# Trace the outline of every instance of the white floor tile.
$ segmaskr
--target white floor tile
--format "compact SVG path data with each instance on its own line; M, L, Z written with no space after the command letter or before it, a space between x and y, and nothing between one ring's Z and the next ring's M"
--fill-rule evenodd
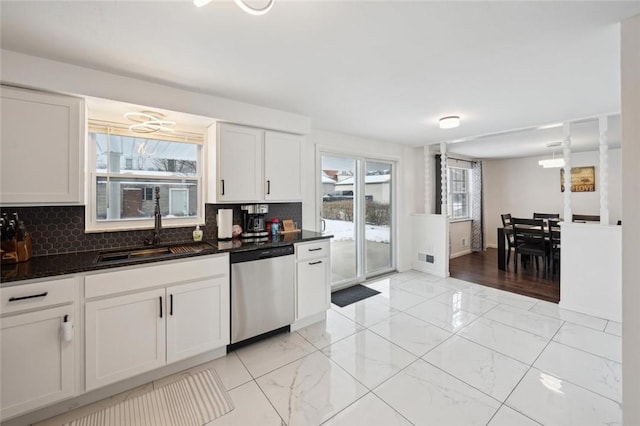
M534 365L538 369L572 383L583 387L602 396L621 402L622 386L622 364L564 345L552 341L543 352Z
M553 340L578 349L618 362L622 362L622 347L621 337L574 324L569 323L565 323L556 335Z
M332 304L332 309L344 316L365 327L368 327L393 315L399 312L399 311L383 303L372 298L368 298L342 308Z
M470 290L471 289L483 287L477 284L451 277L447 277L437 284L450 289L458 291Z
M227 390L230 390L253 379L250 374L239 359L235 352L232 352L221 358L214 360L210 364L218 374Z
M533 298L485 286L479 286L468 290L469 294L499 303L508 305L525 310L531 309L539 300Z
M408 314L403 313L399 313L368 328L374 332L417 356L422 356L437 345L451 336L451 333Z
M540 424L527 417L520 413L504 405L503 405L492 419L487 426L539 426Z
M237 350L236 353L251 375L255 378L309 354L317 350L316 348L297 333L293 333L281 334L268 339Z
M422 297L426 299L430 299L449 291L448 289L423 280L417 279L408 281L398 284L399 288L403 290L417 295Z
M328 419L367 393L367 389L319 351L276 370L257 379L258 384L281 416L287 425L317 425Z
M484 317L543 337L548 339L552 338L562 325L563 321L516 308L506 305L500 305L485 314Z
M544 425L578 425L582 426L599 425L622 425L622 412L620 404L565 381L554 377L534 368L532 368L507 400L507 405Z
M548 339L493 321L484 318L480 318L460 331L459 335L524 363L531 365L544 348L548 342Z
M229 393L235 407L232 411L206 424L205 426L243 426L250 425L281 426L283 421L255 382L251 381L232 390Z
M485 299L474 296L467 292L463 291L454 291L456 292L447 293L440 295L432 300L445 304L455 310L461 310L472 313L472 314L481 315L489 311L498 305L498 303Z
M605 329L605 332L618 336L622 337L622 324L618 322L612 321L608 321L607 325Z
M454 336L440 345L423 357L424 360L436 366L468 384L502 402L503 402L528 370L528 366L520 362L458 336Z
M396 286L385 281L380 282L369 285L370 288L380 291L380 294L373 296L372 298L393 308L400 310L404 310L427 300L426 298L417 295L403 290Z
M533 312L569 322L591 328L602 331L606 326L607 321L603 319L580 313L560 308L557 304L544 301L538 301L534 307L530 309Z
M302 329L297 330L298 333L317 348L321 349L341 339L356 333L364 328L351 320L331 309L327 310L327 317L325 321L318 322Z
M369 393L335 416L323 425L340 426L352 426L356 425L377 426L411 426L411 423L385 403L373 393Z
M370 389L374 388L417 359L418 358L387 340L368 330L364 330L346 338L323 349L323 353Z
M468 324L478 316L462 310L456 309L438 302L431 300L408 309L404 312L451 332L455 332Z
M418 360L379 387L373 392L415 425L453 425L457 426L468 425L485 426L500 405L497 401L422 360Z

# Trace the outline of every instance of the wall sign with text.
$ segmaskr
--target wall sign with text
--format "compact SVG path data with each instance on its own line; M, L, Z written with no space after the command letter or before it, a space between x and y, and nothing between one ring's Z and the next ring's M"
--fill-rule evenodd
M571 192L595 192L595 166L589 166L587 167L575 167L571 168ZM564 169L560 169L560 174L561 192L565 192L564 179Z

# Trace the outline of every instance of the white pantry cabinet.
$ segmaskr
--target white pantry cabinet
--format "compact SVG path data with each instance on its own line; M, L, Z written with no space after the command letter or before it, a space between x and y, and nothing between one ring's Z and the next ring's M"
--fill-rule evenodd
M216 154L209 157L209 169L213 172L209 182L209 202L227 202L300 201L302 197L301 168L302 136L270 131L227 123L219 123L216 128L215 149L211 147L210 152ZM214 138L210 130L210 138Z
M4 86L0 86L0 120L2 124L0 138L0 199L4 205L83 204L84 136L84 101L78 98Z
M116 269L85 276L85 289L86 371L86 387L87 391L149 371L170 363L225 346L229 343L229 254L223 254L160 264Z
M296 260L296 321L301 320L325 312L330 306L330 248L328 240L321 240L305 243L301 243L295 244Z
M71 324L77 323L76 314L76 300L77 278L67 278L30 284L24 284L0 289L3 316L0 320L0 340L1 344L0 369L2 371L0 392L2 396L0 418L6 419L75 395L76 391L76 337L72 333L66 341L62 329L65 320Z

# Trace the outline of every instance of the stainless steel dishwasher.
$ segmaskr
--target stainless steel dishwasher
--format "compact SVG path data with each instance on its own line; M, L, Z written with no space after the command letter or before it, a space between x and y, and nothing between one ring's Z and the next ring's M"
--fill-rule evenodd
M231 341L230 350L236 344L261 335L284 328L288 329L294 320L294 302L295 272L294 249L292 245L264 249L231 253L230 257L231 267Z

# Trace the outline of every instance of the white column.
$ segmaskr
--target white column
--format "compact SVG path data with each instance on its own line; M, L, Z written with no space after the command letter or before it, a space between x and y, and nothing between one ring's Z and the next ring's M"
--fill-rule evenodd
M571 193L571 123L565 122L563 126L563 155L565 163L564 170L564 185L565 189L564 194L564 209L563 218L565 222L572 222Z
M433 158L430 154L429 146L423 146L424 164L424 213L429 214L433 213L433 207L434 190L433 185L431 181L431 177L433 162Z
M609 204L608 181L608 143L607 139L608 121L607 116L599 117L599 162L600 166L599 181L600 203L600 224L609 224Z
M448 217L448 184L447 179L448 175L447 158L446 151L447 153L447 147L446 142L440 142L441 162L441 214Z

